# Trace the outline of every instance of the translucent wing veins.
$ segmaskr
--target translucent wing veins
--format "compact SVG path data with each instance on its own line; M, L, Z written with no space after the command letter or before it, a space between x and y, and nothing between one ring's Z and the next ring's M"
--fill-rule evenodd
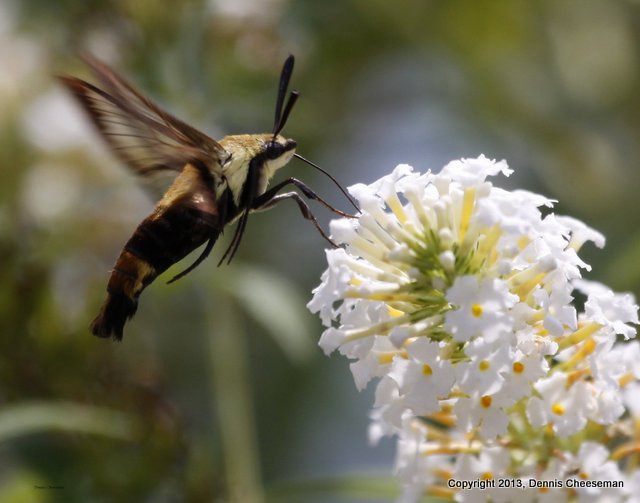
M91 119L116 154L136 173L143 176L164 171L180 172L187 163L196 163L207 166L214 176L221 174L221 166L227 159L229 155L218 142L163 110L139 92L131 85L104 64L94 58L86 57L85 59L95 74L102 88L75 77L65 76L59 78L81 103Z

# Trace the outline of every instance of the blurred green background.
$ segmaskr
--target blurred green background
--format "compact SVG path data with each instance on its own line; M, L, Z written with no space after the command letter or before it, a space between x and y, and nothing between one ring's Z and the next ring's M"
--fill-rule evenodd
M581 218L608 236L607 250L585 249L585 259L595 267L591 276L619 289L640 292L640 242L638 205L640 142L640 4L630 0L465 1L301 0L0 0L0 502L306 502L393 501L399 490L391 476L393 441L368 446L367 427L372 392L357 393L343 357L325 358L316 345L322 326L304 307L324 268L324 241L291 203L252 217L238 255L230 266L215 267L231 232L199 269L170 287L163 283L190 262L179 264L148 289L121 345L90 336L87 326L102 302L110 268L125 241L153 205L127 170L116 161L76 105L51 76L59 73L90 77L77 55L88 51L109 63L171 112L213 135L270 131L279 69L288 52L298 57L292 85L303 93L284 133L298 141L299 152L331 171L344 185L372 181L404 161L421 170L437 170L450 159L480 155L506 160L517 172L504 184L541 192L560 201L556 211ZM336 205L348 211L348 205L330 182L296 160L277 176L298 176ZM324 227L332 215L312 204Z

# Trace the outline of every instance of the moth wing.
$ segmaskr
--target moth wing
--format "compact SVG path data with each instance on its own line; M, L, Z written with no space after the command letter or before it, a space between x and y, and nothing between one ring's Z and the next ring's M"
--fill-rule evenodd
M87 57L85 59L98 79L101 87L96 86L81 79L69 76L59 77L63 83L79 101L93 122L114 152L135 173L141 176L147 181L165 178L173 179L187 163L205 165L214 176L221 175L221 166L229 156L228 152L215 140L166 112L139 92L129 83L100 61Z

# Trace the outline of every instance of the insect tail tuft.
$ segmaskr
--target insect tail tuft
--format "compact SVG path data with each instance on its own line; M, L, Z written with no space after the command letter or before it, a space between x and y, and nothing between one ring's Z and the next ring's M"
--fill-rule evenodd
M137 309L137 300L132 299L121 293L109 293L97 316L90 325L91 332L97 337L106 338L112 336L114 340L121 341L123 337L123 330L125 322L129 319L133 317Z

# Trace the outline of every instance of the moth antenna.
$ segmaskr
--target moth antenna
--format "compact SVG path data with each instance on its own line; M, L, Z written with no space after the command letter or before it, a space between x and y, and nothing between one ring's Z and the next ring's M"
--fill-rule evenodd
M289 55L285 61L282 68L278 89L273 128L274 139L276 135L281 122L282 113L284 102L286 96L294 65L295 59L293 55Z
M290 93L289 98L284 108L284 110L281 116L280 122L274 130L273 134L274 134L273 138L275 141L275 136L283 129L287 121L291 111L300 94L296 89Z
M294 153L294 157L295 157L301 160L319 171L328 177L339 189L343 193L347 199L356 210L359 214L361 212L357 204L344 188L341 185L331 174L316 164L305 158L297 153Z

